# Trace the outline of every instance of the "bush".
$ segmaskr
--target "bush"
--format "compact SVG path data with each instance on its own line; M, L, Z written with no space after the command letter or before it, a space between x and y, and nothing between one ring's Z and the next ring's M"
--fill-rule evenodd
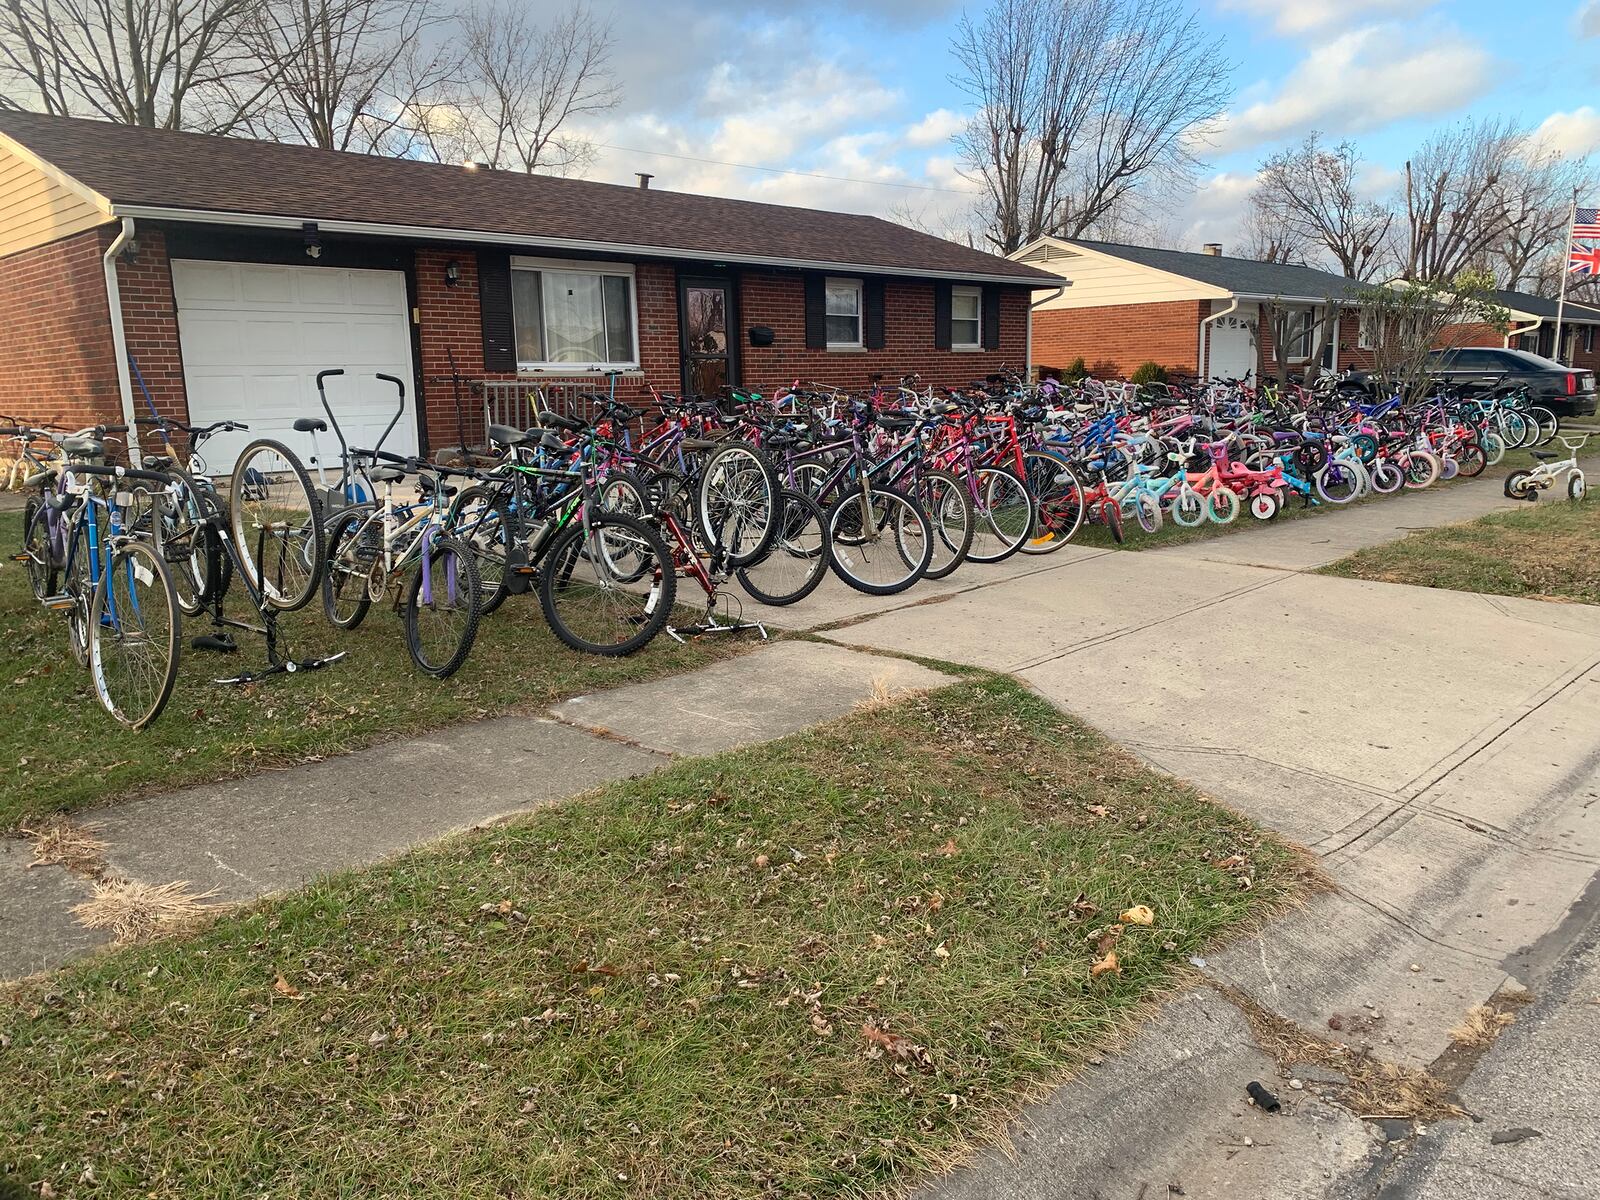
M1063 372L1061 377L1065 382L1078 383L1085 379L1090 374L1084 359L1081 355L1074 359L1067 369Z
M1137 367L1130 378L1134 384L1165 383L1168 379L1168 374L1165 368L1159 364L1152 361L1146 361Z

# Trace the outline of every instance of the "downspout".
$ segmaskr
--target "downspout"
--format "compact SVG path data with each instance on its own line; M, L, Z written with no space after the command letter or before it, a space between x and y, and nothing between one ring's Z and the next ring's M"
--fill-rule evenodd
M1542 326L1543 318L1535 319L1530 325L1510 329L1504 336L1502 346L1507 349L1512 348L1510 344L1512 339L1526 333L1534 332Z
M1034 310L1060 297L1071 283L1068 279L1048 295L1039 300L1030 302L1026 329L1025 370L1026 376L1031 379L1034 367L1032 359L1032 346L1033 316Z
M1197 350L1197 375L1200 383L1204 383L1210 376L1207 349L1207 327L1213 322L1236 311L1239 307L1239 298L1235 294L1231 299L1228 307L1202 319L1199 329L1199 338Z
M106 289L123 418L123 422L128 426L126 438L130 464L138 464L140 456L128 352L121 303L116 261L117 256L133 237L135 228L133 218L124 215L120 231L104 253L103 260Z

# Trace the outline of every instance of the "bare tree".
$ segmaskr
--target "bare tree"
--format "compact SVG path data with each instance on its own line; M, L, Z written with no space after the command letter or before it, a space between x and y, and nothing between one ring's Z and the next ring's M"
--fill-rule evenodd
M1241 227L1243 256L1263 262L1286 264L1304 264L1308 256L1306 241L1295 227L1275 208L1264 203L1259 186L1248 199Z
M239 37L241 29L256 10L259 0L6 0L0 7L0 79L10 104L57 114L95 116L124 124L225 134L235 128L253 108L261 91L256 64Z
M1345 277L1369 279L1383 264L1382 250L1395 215L1390 208L1362 197L1358 182L1360 159L1355 145L1347 140L1333 147L1323 146L1318 133L1312 133L1297 147L1276 153L1262 162L1252 203L1263 219L1282 229L1292 240L1330 256Z
M405 150L403 119L415 99L450 79L453 65L443 51L429 53L420 49L425 34L447 19L432 0L275 0L255 8L244 39L256 59L264 91L263 104L249 124L253 131L276 137L289 138L326 149L378 152Z
M978 111L958 139L968 173L984 187L988 240L1003 254L1045 234L1078 237L1130 198L1137 187L1160 176L1190 176L1199 165L1194 145L1231 96L1230 65L1221 55L1222 40L1206 36L1196 16L1178 0L996 0L979 21L964 16L951 45L960 69L951 80L974 99Z
M1486 328L1502 335L1509 326L1509 312L1495 300L1495 278L1485 270L1466 269L1445 280L1403 280L1384 285L1370 285L1362 289L1358 297L1372 342L1373 373L1390 381L1405 396L1420 395L1426 389L1433 364L1430 351L1467 345Z
M1497 185L1497 202L1505 214L1505 230L1489 248L1490 261L1503 287L1513 290L1537 289L1540 276L1541 260L1558 259L1564 246L1573 197L1595 185L1594 173L1585 161L1569 159L1533 139L1526 140L1519 156L1509 161Z
M1405 166L1402 278L1425 282L1448 280L1467 270L1486 268L1491 249L1502 242L1516 215L1507 192L1507 181L1527 143L1527 135L1507 119L1494 118L1481 121L1467 121L1434 134Z
M463 69L458 83L412 103L409 118L422 144L440 161L476 161L492 167L557 172L577 170L593 159L594 143L571 130L573 119L606 111L618 104L620 91L611 78L609 61L614 39L611 26L580 5L547 24L538 24L531 8L511 0L493 0L488 6L469 11L462 19Z

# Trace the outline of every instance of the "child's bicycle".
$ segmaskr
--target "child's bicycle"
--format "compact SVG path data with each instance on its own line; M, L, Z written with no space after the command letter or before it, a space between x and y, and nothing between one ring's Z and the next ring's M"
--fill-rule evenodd
M1561 435L1557 438L1569 451L1569 457L1558 459L1554 452L1530 450L1531 456L1541 461L1531 470L1515 470L1506 477L1503 493L1509 498L1537 501L1540 492L1549 490L1562 474L1566 474L1566 493L1569 500L1580 501L1586 493L1586 482L1584 474L1577 464L1577 452L1583 448L1591 435L1585 434L1580 437Z

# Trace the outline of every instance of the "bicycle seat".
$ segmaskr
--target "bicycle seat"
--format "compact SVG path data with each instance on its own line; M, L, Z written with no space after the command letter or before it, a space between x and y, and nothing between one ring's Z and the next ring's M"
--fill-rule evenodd
M382 466L371 469L366 473L369 479L377 483L390 483L405 479L406 472L398 468L390 466Z
M435 481L431 476L423 475L418 478L418 488L420 493L427 494L437 493L445 497L454 496L458 490L456 486Z
M173 458L168 455L144 455L141 461L142 468L147 470L162 471L166 470L173 465Z
M103 457L105 452L105 443L101 440L88 437L68 437L62 441L62 448L67 454L80 457L91 458Z
M1533 450L1529 450L1530 456L1536 459L1546 461L1558 458L1558 455L1552 452Z
M312 417L305 417L294 420L292 427L296 432L325 432L329 429L327 422L323 419Z
M528 433L509 426L498 424L490 424L487 431L490 439L495 442L505 446L518 446L527 444L531 440Z
M715 449L720 444L710 440L694 438L684 438L680 444L683 450L694 452L703 452Z
M902 431L912 428L917 422L915 418L880 415L877 420L878 425L886 430L897 431Z

